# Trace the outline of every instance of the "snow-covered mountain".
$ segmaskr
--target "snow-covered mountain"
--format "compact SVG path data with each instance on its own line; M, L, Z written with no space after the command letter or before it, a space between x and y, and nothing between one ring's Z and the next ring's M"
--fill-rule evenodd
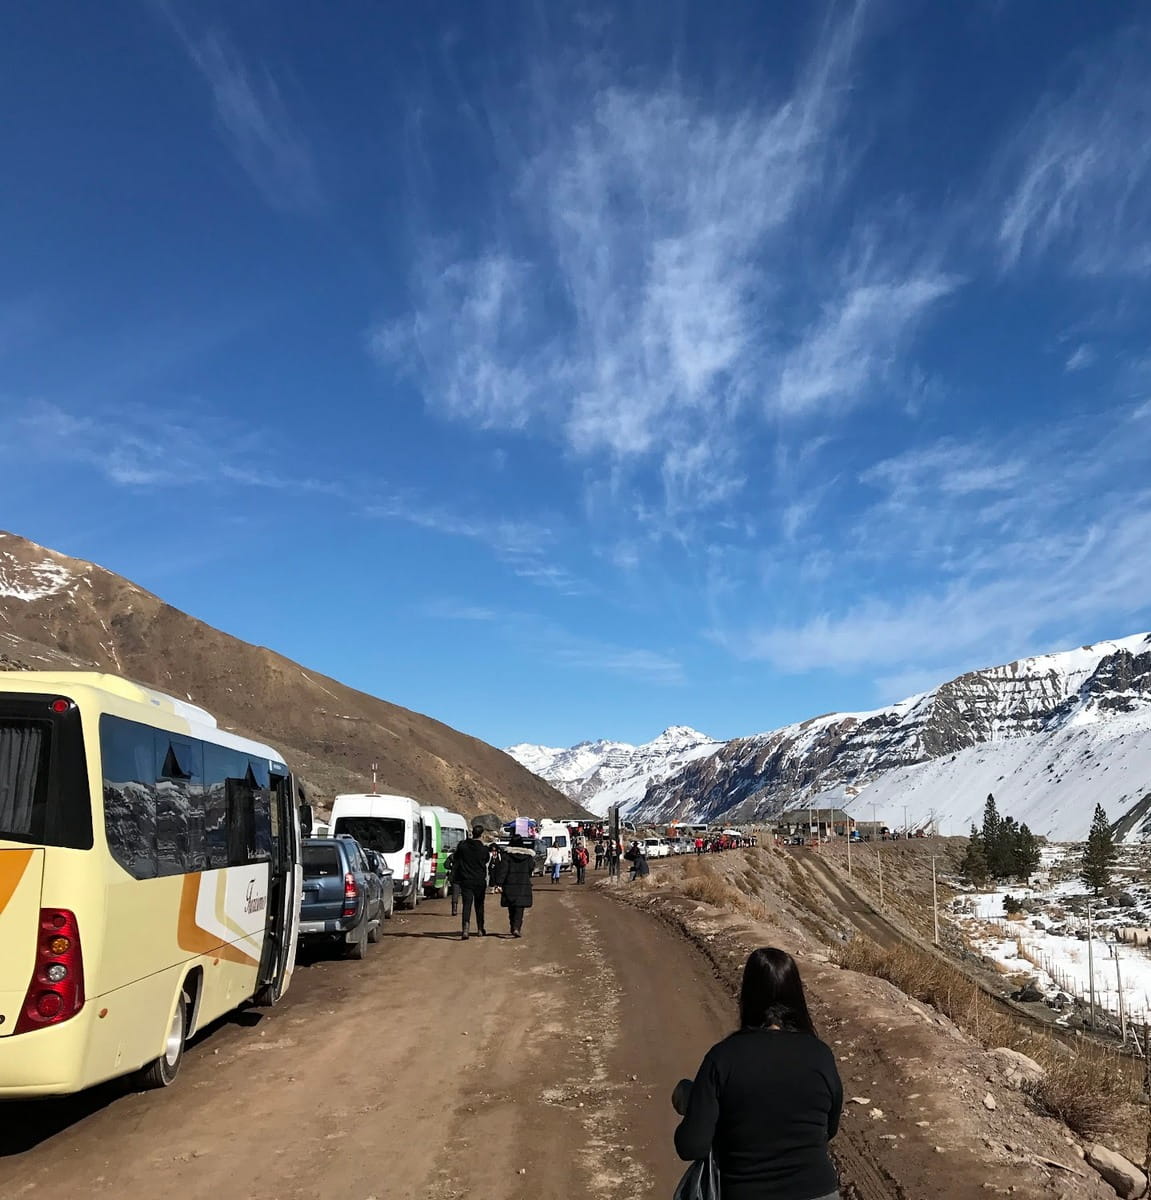
M675 726L667 729L652 741L639 746L607 740L584 742L570 748L553 748L524 743L507 748L506 753L596 815L605 815L612 804L619 804L625 812L641 801L650 786L666 779L694 760L714 754L725 744L687 727Z
M929 692L869 713L831 714L724 744L715 754L689 762L680 772L651 787L632 814L654 821L765 818L797 803L845 804L863 820L875 815L893 825L903 825L903 806L911 823L924 823L934 814L949 832L961 832L980 818L987 793L995 793L1001 810L1027 822L1035 832L1059 839L1084 838L1097 801L1129 839L1151 839L1151 635L1140 634L1064 652L1039 656L963 675Z

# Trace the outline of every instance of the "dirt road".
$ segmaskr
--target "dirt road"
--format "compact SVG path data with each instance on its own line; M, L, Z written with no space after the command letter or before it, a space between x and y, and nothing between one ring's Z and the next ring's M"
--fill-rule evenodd
M731 1026L730 1001L689 945L647 916L568 880L559 885L541 884L521 941L491 937L459 943L446 901L396 915L364 963L323 959L300 967L287 999L269 1014L248 1013L205 1032L189 1050L175 1088L136 1096L112 1087L69 1101L14 1105L0 1111L0 1197L92 1196L302 1200L323 1195L353 1200L535 1200L670 1195L681 1170L671 1147L675 1118L667 1098L677 1078L693 1072L704 1050ZM504 914L495 907L488 928L503 933Z

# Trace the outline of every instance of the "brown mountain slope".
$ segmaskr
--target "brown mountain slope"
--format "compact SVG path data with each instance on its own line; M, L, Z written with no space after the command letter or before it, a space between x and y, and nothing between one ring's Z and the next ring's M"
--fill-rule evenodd
M319 807L326 809L337 792L368 790L371 762L379 762L379 789L413 795L427 804L441 804L469 816L484 813L562 816L573 810L572 802L501 751L434 720L340 684L267 649L247 644L167 605L157 597L99 566L62 555L12 534L0 533L0 669L97 668L118 673L203 706L214 715L222 726L277 746L310 787Z

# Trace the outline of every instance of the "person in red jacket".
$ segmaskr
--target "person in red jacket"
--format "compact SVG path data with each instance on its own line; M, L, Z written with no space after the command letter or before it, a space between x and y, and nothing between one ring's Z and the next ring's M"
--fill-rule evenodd
M589 855L585 844L581 843L576 849L574 855L574 863L576 871L576 884L584 884L586 881L586 871L589 860Z

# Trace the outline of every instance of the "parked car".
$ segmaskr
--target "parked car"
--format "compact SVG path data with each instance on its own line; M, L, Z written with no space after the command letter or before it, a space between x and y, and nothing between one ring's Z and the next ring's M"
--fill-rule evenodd
M352 837L306 838L302 845L303 893L300 916L299 935L302 944L325 942L342 945L348 958L363 959L367 944L378 940L383 904L383 884L381 875L371 868L360 845Z
M383 855L376 851L369 848L362 848L369 866L380 878L382 895L381 900L381 920L390 920L394 913L395 904L394 889L394 876Z

